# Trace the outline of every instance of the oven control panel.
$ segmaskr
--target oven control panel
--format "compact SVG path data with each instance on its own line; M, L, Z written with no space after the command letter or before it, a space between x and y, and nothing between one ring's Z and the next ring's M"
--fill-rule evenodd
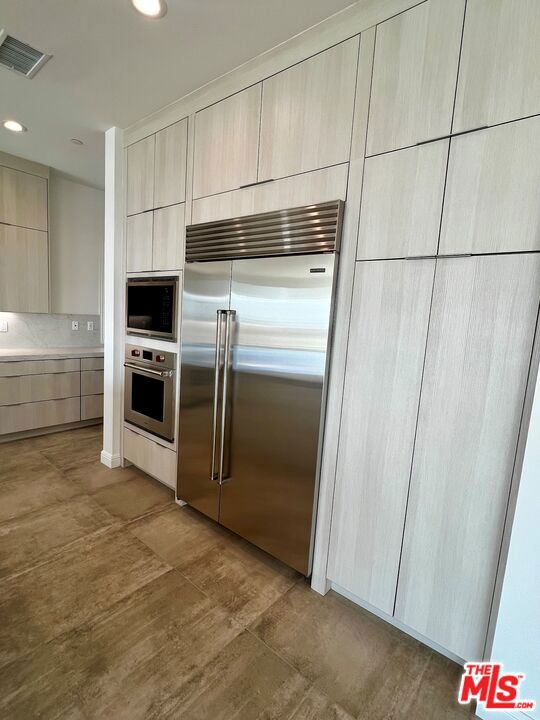
M176 363L176 354L139 346L130 345L126 345L125 352L126 361L134 361L141 365L149 365L160 366L169 369L175 369Z

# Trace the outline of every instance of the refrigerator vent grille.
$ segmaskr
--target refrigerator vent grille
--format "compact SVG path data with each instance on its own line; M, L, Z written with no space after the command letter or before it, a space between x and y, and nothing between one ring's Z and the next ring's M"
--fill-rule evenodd
M336 252L339 248L344 203L340 200L320 204L188 226L186 232L186 262L200 262L233 259L302 254Z

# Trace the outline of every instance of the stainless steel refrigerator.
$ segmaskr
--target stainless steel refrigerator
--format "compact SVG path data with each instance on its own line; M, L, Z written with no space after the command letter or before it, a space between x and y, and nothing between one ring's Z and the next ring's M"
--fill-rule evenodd
M192 226L187 229L182 309L179 423L178 498L303 573L309 576L324 420L325 396L337 258L343 203L337 202Z

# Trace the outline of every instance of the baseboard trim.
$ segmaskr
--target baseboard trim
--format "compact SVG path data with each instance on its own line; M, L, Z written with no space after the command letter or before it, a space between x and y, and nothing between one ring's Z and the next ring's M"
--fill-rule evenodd
M120 454L112 455L106 451L102 450L100 458L102 464L112 469L116 468L121 466L121 458Z
M461 666L464 664L464 660L445 648L427 638L418 632L391 616L387 614L343 588L335 583L331 582L331 588L337 593L342 595L354 603L410 636Z
M175 502L181 507L183 507L187 505L187 503L179 498L177 497L175 497Z

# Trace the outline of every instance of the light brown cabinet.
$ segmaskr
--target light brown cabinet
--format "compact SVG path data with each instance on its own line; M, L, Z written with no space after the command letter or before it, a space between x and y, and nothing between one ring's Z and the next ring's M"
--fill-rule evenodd
M184 119L158 132L155 137L154 191L153 208L159 208L185 202L186 180L187 138L188 120Z
M153 212L147 212L127 217L126 230L126 272L135 272L148 271L152 269L152 249L153 227Z
M437 254L448 154L449 140L442 140L415 147L367 158L365 163L357 253L357 260L429 256Z
M48 227L48 210L47 179L32 174L7 167L0 166L0 223L3 223L36 230L47 231Z
M540 54L538 44L540 36L540 3L536 0L468 0L462 46L453 131L460 132L530 116L540 113Z
M198 112L195 119L195 132L193 182L193 197L198 198L234 189L257 181L258 148L261 99L261 84L259 83Z
M183 268L185 249L185 202L157 210L128 217L126 229L126 272L136 272L178 270Z
M48 236L47 232L0 224L0 311L47 313L49 306L48 253Z
M155 134L130 145L127 150L127 215L133 215L153 209L154 205L154 174L155 152Z
M452 138L449 162L440 245L440 254L472 253L476 254L540 250L540 117L537 116Z
M152 250L152 270L179 270L183 268L185 252L185 204L183 203L154 211L153 243Z
M260 137L258 181L263 181L297 174L349 161L359 45L359 37L354 37L308 59L271 77L263 82L263 90Z
M540 298L540 255L519 254L438 259L417 430L396 606L396 618L461 658L481 658L485 641L513 469Z
M388 614L393 612L412 458L436 260L392 260L356 263L351 323L347 357L343 410L334 502L328 574L331 580Z
M428 0L378 25L377 30L368 128L367 155L373 155L448 135L450 131L458 68L459 52L465 5L465 0Z

